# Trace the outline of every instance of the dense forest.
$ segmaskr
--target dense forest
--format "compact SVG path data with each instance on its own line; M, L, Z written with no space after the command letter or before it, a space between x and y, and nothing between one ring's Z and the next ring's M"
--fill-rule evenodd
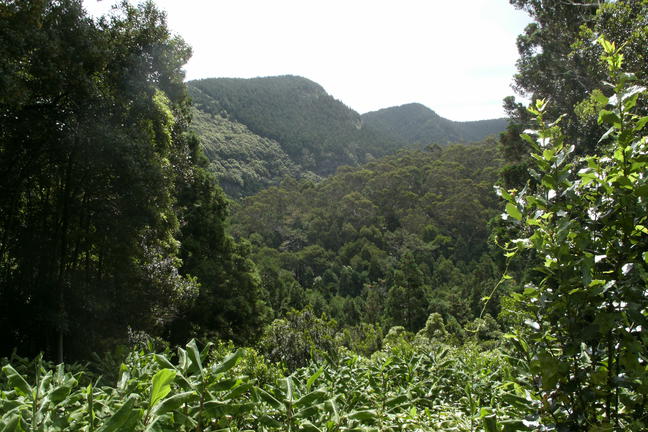
M533 19L519 38L515 92L533 102L526 107L512 96L504 99L509 121L450 122L418 103L359 115L306 78L209 79L185 83L182 69L192 49L167 29L166 16L150 1L137 6L124 2L106 17L91 18L78 0L0 1L0 417L0 431L547 431L645 431L648 425L648 99L646 61L648 42L648 0L597 1L509 0Z
M424 148L431 144L443 145L451 143L463 143L478 142L491 135L496 135L505 130L508 123L507 119L482 120L478 121L456 122L443 118L430 109L420 104L413 103L396 107L387 108L363 114L362 119L365 125L395 139L405 142L408 148Z
M286 177L304 178L316 181L332 174L342 165L356 166L404 148L422 148L435 144L443 145L454 142L475 142L506 130L506 121L502 119L471 122L453 122L437 115L427 108L420 106L422 113L418 115L395 108L360 115L326 93L322 87L307 79L294 76L281 76L249 79L220 78L191 81L187 84L194 108L192 129L201 137L205 152L211 161L210 168L229 197L237 198L253 194L268 186L277 185Z
M495 140L478 144L451 146L423 151L402 151L393 156L381 158L357 168L343 167L333 176L321 182L287 180L245 199L233 209L230 231L238 238L247 238L251 244L251 256L257 267L268 304L276 314L309 306L319 315L325 313L343 325L358 326L361 322L387 329L392 326L403 326L411 332L422 328L429 313L436 312L461 327L479 316L482 298L497 281L499 252L488 247L488 221L499 213L499 202L492 187L502 164ZM497 315L497 302L491 302L489 311Z

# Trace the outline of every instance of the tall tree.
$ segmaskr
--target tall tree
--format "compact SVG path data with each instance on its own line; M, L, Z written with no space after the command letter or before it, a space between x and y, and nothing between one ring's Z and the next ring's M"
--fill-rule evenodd
M136 8L125 2L111 15L95 21L86 15L79 0L41 0L22 2L4 0L0 2L0 319L3 353L17 346L28 355L43 350L51 357L78 357L124 339L128 327L150 331L160 329L199 293L197 285L214 286L214 278L198 268L191 239L200 225L210 234L211 260L230 263L219 267L218 280L232 279L229 288L237 284L233 274L254 284L251 269L241 267L235 249L222 234L225 200L201 164L198 144L186 131L190 118L182 67L191 54L186 44L168 31L165 15L148 2ZM180 254L188 263L181 268ZM187 240L182 250L179 240ZM198 279L186 277L195 273Z
M194 165L191 178L178 186L178 202L182 223L179 239L181 243L182 274L195 278L200 285L197 298L183 308L169 328L172 340L182 344L192 335L214 332L221 337L248 343L254 336L254 330L260 326L259 305L259 285L253 263L247 258L248 252L244 245L235 243L225 232L225 220L227 216L227 201L222 190L216 184L214 176L207 170L207 159L203 155L196 137L192 136L189 140L192 151L191 156Z
M425 293L426 289L424 285L423 274L417 265L411 252L407 251L402 258L400 263L399 270L396 270L392 288L389 289L386 301L386 311L391 321L392 325L401 325L410 331L417 331L423 328L427 315L427 302Z
M592 100L586 96L596 88L605 76L605 70L598 60L602 52L595 42L599 34L605 34L607 38L618 43L628 43L626 70L645 80L646 44L648 40L648 0L595 1L581 0L566 1L560 0L509 0L512 5L527 12L534 20L518 38L517 44L520 57L517 63L518 71L514 78L514 89L518 95L534 100L552 98L552 104L547 108L553 116L563 115L562 124L563 133L573 143L580 154L592 152L604 130L598 125ZM528 178L528 146L518 137L526 128L534 126L532 120L524 105L511 96L504 99L504 106L511 120L508 131L503 134L501 142L509 162L504 171L504 182L510 187L522 185Z
M538 414L546 425L559 430L646 430L648 374L645 363L648 347L645 329L647 324L648 251L648 186L645 175L648 168L648 138L645 133L648 116L638 116L635 110L647 88L622 69L624 54L612 43L601 39L612 83L605 86L614 94L610 97L598 96L601 106L598 118L608 129L601 139L597 154L574 159L574 145L566 141L559 127L546 116L546 101L538 101L532 109L537 118L538 128L532 133L537 139L525 136L532 148L538 184L536 190L511 193L500 189L500 194L507 200L506 211L511 222L519 227L521 236L510 245L509 256L529 249L534 273L523 292L514 295L521 320L516 345L528 372L520 379L535 390Z

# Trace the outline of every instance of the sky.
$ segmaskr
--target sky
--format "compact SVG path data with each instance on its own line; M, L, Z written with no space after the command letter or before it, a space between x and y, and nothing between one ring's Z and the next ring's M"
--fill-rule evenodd
M173 33L180 35L193 49L193 56L185 68L187 79L218 77L236 77L245 78L282 75L299 75L317 82L331 95L359 113L415 102L428 106L446 119L461 121L503 117L502 98L513 94L511 84L518 55L515 40L530 20L524 12L515 9L505 0L177 0L156 0L157 7L167 12L168 24ZM106 13L117 0L83 0L86 10L96 16Z

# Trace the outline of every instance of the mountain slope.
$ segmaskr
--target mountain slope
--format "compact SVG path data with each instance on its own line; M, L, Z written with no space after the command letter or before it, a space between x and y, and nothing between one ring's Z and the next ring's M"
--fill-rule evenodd
M405 150L372 161L360 167L347 167L316 184L306 181L289 180L241 200L233 209L230 229L235 238L249 238L252 254L272 309L280 314L293 308L300 309L309 304L317 314L324 313L345 325L358 325L360 320L387 328L393 325L402 325L411 330L421 327L430 312L439 312L446 318L453 316L462 325L479 316L484 305L481 299L490 293L500 277L489 255L487 221L500 212L498 199L492 186L497 179L501 161L496 140L490 139L481 144L451 145L429 151ZM402 317L402 309L419 310L415 317ZM497 316L497 300L489 305L488 312Z
M466 143L480 141L490 135L504 131L507 124L507 119L484 120L465 122L456 122L443 118L430 109L418 103L413 103L371 112L362 115L363 124L368 128L405 142L408 147L416 147L420 148L433 143L441 145L458 142Z
M189 90L196 108L206 113L219 114L247 126L251 132L276 141L291 159L304 168L321 175L331 175L340 164L355 164L364 161L368 152L375 156L384 154L397 148L399 144L393 138L386 139L382 135L363 128L360 115L326 93L321 86L304 78L293 76L274 77L247 79L225 78L206 79L188 82Z
M488 120L477 122L454 122L443 118L421 104L412 104L360 115L331 96L317 83L298 76L280 76L248 79L228 78L214 78L191 81L187 85L194 107L193 130L201 137L206 152L211 161L211 167L229 196L236 198L250 195L268 186L277 184L287 176L317 180L332 174L342 165L357 166L373 159L394 153L401 148L421 148L432 143L470 142L479 141L488 135L504 130L505 120Z
M276 183L281 179L289 176L293 177L303 175L302 169L292 160L277 141L253 133L245 125L217 114L211 114L194 108L191 129L201 137L204 151L209 160L209 169L215 174L220 185L229 197L238 198L252 194L264 188Z

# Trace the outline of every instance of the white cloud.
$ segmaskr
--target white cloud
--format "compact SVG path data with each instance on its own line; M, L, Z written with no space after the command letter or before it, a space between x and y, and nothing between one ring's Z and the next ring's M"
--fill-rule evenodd
M155 4L168 12L169 26L193 47L194 55L185 68L189 79L212 77L247 77L291 74L304 76L320 84L332 95L359 112L363 112L411 102L423 103L445 117L455 120L471 120L504 116L500 100L513 92L509 87L517 55L515 39L529 20L526 15L501 0L441 1L435 0L274 0L157 0ZM87 9L96 14L105 12L114 1L83 0Z

